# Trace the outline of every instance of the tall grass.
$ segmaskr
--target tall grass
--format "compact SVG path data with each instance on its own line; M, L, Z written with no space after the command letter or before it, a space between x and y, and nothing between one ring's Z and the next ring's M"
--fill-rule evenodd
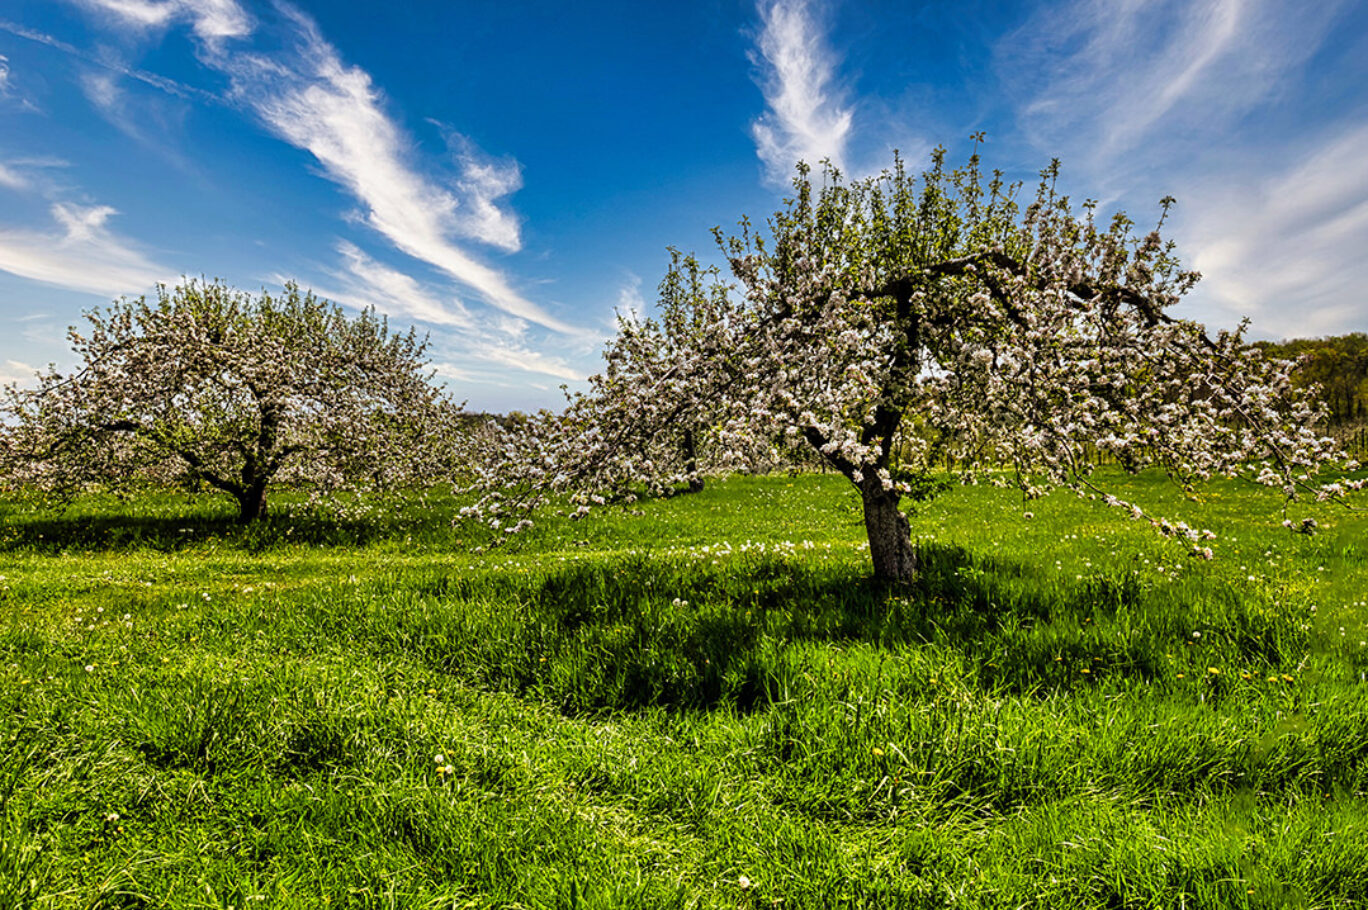
M612 511L579 523L548 516L530 536L500 545L451 520L455 505L439 497L348 517L285 508L267 525L242 530L215 504L166 495L126 503L89 498L58 512L29 501L6 504L0 542L0 906L27 907L1173 907L1368 907L1368 580L1361 543L1368 521L1321 508L1316 537L1285 532L1278 502L1255 489L1221 485L1203 502L1188 502L1150 478L1112 478L1131 500L1219 532L1210 563L1097 504L1059 496L1029 505L988 487L956 489L912 517L922 571L915 585L894 589L871 583L857 502L836 477L735 478L699 494Z

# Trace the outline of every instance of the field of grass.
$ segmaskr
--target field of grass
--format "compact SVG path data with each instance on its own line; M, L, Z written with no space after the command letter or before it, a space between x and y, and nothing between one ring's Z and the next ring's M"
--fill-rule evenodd
M552 519L510 545L486 550L440 500L383 518L337 520L299 512L244 531L225 502L159 493L126 502L90 497L60 512L18 498L0 504L0 908L917 907L1368 907L1368 518L1317 506L1314 537L1284 531L1276 494L1226 483L1190 503L1155 477L1111 478L1119 495L1219 533L1208 563L1105 506L1059 494L1024 506L1017 494L985 487L955 488L913 516L923 571L916 586L888 591L871 583L856 496L839 477L731 478L699 494L608 511L577 523Z

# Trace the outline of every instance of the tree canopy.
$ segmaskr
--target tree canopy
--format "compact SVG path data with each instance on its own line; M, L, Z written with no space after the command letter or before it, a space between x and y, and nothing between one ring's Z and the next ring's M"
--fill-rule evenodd
M676 255L664 282L666 320L677 303L692 326L683 344L629 323L608 352L608 368L562 415L547 415L505 439L498 469L486 473L483 498L469 511L498 522L513 502L541 501L527 492L567 491L584 510L615 490L655 491L690 474L677 459L653 457L651 444L686 427L705 427L722 465L761 444L806 447L851 481L861 496L875 575L892 581L912 578L917 562L900 502L931 487L932 466L948 454L968 471L1005 466L1028 497L1062 485L1104 499L1202 547L1198 530L1156 519L1096 488L1089 448L1111 453L1132 469L1157 464L1187 487L1219 474L1245 474L1263 483L1340 497L1348 487L1316 485L1317 468L1337 451L1316 429L1322 418L1314 400L1290 382L1291 363L1263 357L1237 331L1214 334L1168 312L1198 281L1156 229L1139 235L1124 213L1100 220L1094 200L1078 204L1056 191L1059 163L1046 167L1033 196L981 168L978 155L952 170L939 149L923 175L910 174L901 158L879 176L850 183L828 165L817 178L800 164L792 195L763 227L743 219L736 234L716 233L735 283L710 275L708 287L671 297L700 276Z
M189 280L171 289L160 287L155 299L121 300L87 314L87 330L70 329L69 338L81 365L69 375L50 368L34 389L5 388L7 423L3 454L8 479L64 491L90 484L120 486L150 477L206 484L233 497L245 521L265 515L269 485L283 481L325 488L359 484L384 485L434 475L448 443L434 441L452 408L430 382L425 363L425 342L412 332L392 333L385 320L368 311L351 318L338 307L288 284L282 295L249 295L219 283Z

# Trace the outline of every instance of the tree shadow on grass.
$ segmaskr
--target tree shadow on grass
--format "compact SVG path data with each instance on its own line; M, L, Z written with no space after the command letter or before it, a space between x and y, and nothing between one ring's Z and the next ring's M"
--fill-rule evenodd
M210 543L256 552L289 545L334 546L361 546L412 533L415 522L382 516L357 519L334 517L303 511L284 511L250 523L242 523L235 515L207 513L157 516L91 515L53 510L39 515L0 518L0 553L115 552L137 550L169 552L197 548ZM449 535L450 528L445 521L438 530Z
M1098 653L1081 618L1111 614L1141 596L1135 580L1101 578L1067 588L1052 585L1034 568L944 545L920 546L921 572L914 584L893 586L873 580L865 569L793 557L765 556L730 566L684 558L643 555L572 563L533 578L448 576L431 580L419 594L452 604L452 609L429 612L404 634L403 648L416 649L439 668L499 688L538 695L574 715L646 708L754 710L782 697L785 651L794 642L862 643L892 650L929 644L982 657L984 682L998 689L1031 690L1057 676L1059 653ZM1154 660L1142 642L1126 660L1134 667ZM1058 624L1073 630L1066 636L1035 634Z

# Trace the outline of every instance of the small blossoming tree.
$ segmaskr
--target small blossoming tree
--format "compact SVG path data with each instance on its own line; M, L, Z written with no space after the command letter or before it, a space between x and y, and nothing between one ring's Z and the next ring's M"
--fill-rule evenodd
M671 249L671 265L659 287L658 320L620 312L617 334L604 350L605 371L588 378L589 390L571 396L562 413L543 411L530 417L501 422L495 430L471 442L484 453L469 462L475 476L464 491L475 490L484 495L463 511L511 534L531 525L528 515L555 493L569 493L578 506L577 517L608 501L701 491L704 475L743 467L754 448L730 438L726 446L717 445L718 429L726 414L724 390L739 366L731 360L744 321L737 300L715 270L702 266L695 258Z
M977 154L962 168L950 170L937 150L928 171L915 178L899 159L882 175L850 184L828 166L819 183L800 165L792 196L762 231L744 220L737 235L717 234L738 286L694 296L709 302L695 311L701 342L668 350L628 330L609 351L609 371L563 415L547 415L528 438L510 442L474 513L508 506L508 490L567 490L587 507L610 485L655 489L680 468L604 440L653 438L670 427L707 426L715 449L734 454L771 440L808 448L852 482L861 498L874 572L880 579L906 581L915 575L916 559L901 501L928 488L933 466L948 457L971 474L980 467L1007 467L1030 498L1059 485L1095 495L1147 519L1140 509L1095 489L1090 451L1108 452L1132 469L1159 464L1184 487L1221 475L1245 474L1262 483L1340 498L1347 485L1315 486L1316 469L1338 452L1315 428L1321 416L1312 400L1289 383L1290 362L1264 359L1242 342L1241 331L1211 334L1168 312L1200 277L1182 268L1159 228L1138 237L1124 214L1099 223L1094 201L1077 205L1055 191L1058 163L1047 168L1033 197L1023 204L1020 187L981 172ZM1198 542L1197 530L1155 519L1158 529ZM678 260L664 286L678 280Z
M249 295L220 284L191 281L170 289L160 288L156 300L122 300L87 315L89 330L68 333L82 366L69 376L50 368L33 390L6 386L4 407L7 425L0 454L8 481L67 491L91 484L115 487L149 479L203 483L233 497L245 522L265 515L268 487L281 481L323 488L432 480L450 444L442 437L454 410L427 379L423 341L412 332L397 334L370 311L351 319L339 308L288 285L282 295Z

